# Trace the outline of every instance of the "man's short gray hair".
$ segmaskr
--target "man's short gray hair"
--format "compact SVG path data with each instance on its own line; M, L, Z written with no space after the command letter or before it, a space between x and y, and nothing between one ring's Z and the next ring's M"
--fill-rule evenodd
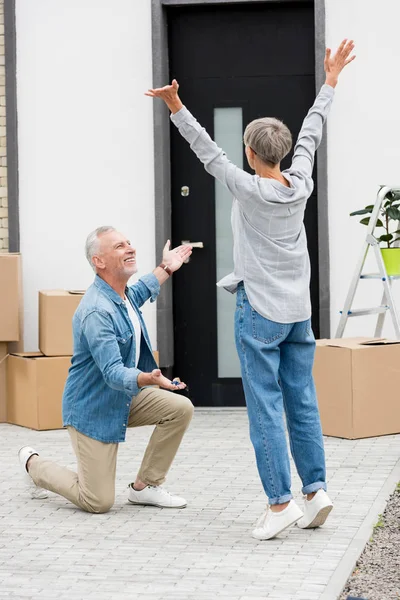
M110 231L116 231L115 227L109 226L101 226L90 233L86 239L85 250L86 257L92 269L96 272L95 267L93 263L93 256L99 252L99 236Z
M292 146L292 136L287 126L280 120L273 118L259 118L249 123L246 128L244 134L244 144L252 149L262 161L274 165L279 164L290 151Z

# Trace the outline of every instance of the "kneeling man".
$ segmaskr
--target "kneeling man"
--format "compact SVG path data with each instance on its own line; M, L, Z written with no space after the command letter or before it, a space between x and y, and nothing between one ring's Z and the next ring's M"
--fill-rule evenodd
M172 382L161 374L154 359L148 334L140 308L147 300L154 301L159 293L160 287L189 257L192 251L190 246L180 246L170 251L168 241L163 252L162 263L150 274L144 276L131 286L127 286L128 281L137 270L136 251L127 238L112 227L100 227L89 235L86 242L86 257L96 273L95 280L83 297L73 318L74 353L63 396L63 421L68 430L77 459L77 473L44 458L33 448L25 445L19 452L19 459L33 498L46 498L48 489L64 497L85 511L99 514L107 511L114 505L117 454L119 443L125 441L127 427L156 425L134 482L129 485L128 501L132 503L182 509L187 504L185 499L171 494L161 487L192 417L193 406L189 399L173 392L187 387L176 379Z

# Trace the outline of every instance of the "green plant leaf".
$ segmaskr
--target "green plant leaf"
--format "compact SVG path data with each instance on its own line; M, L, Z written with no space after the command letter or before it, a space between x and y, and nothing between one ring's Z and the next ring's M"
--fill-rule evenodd
M382 205L385 207L389 206L393 206L395 207L399 206L400 197L392 200L388 200Z
M389 218L393 220L400 220L400 211L399 209L392 206L386 209L386 213Z
M369 207L365 207L367 208L363 209L350 213L350 216L364 215L365 214L372 213L373 206L371 209Z
M375 529L379 528L384 527L385 522L382 514L379 514L377 523L374 524L373 529Z
M389 242L393 239L393 235L391 234L383 234L385 235L381 235L378 239L378 241L383 242Z
M364 219L360 220L360 223L364 225L369 225L369 224L371 217L365 217ZM382 221L379 219L378 218L376 225L376 227L382 227L384 226ZM400 234L400 231L399 232Z

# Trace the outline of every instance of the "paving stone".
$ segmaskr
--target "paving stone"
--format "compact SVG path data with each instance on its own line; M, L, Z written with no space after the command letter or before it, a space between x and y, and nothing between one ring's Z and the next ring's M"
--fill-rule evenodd
M115 507L107 514L93 515L85 513L53 494L45 501L34 501L26 496L15 453L23 444L31 444L46 457L74 469L75 461L66 430L38 432L0 423L0 458L2 466L0 474L0 598L43 600L113 600L138 597L144 600L208 600L212 597L233 600L319 600L323 592L398 459L400 452L400 436L355 440L325 439L329 490L336 506L325 526L316 531L291 528L274 540L259 542L251 537L251 532L266 503L254 462L254 453L248 437L248 421L244 410L214 411L197 411L168 477L166 488L187 498L189 503L185 510L165 510L149 507L134 507L127 502L126 486L134 478L152 429L147 427L128 431L126 443L119 446ZM296 500L302 505L301 484L292 463L293 489ZM355 504L353 499L361 497L362 503Z

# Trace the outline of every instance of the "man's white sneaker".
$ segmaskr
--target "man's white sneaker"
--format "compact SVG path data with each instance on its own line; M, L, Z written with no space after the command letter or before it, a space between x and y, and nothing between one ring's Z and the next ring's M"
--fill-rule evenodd
M282 512L272 512L269 506L263 515L259 519L255 528L252 533L253 537L259 540L265 540L273 538L302 518L303 514L301 510L293 500L290 500L289 504Z
M36 455L38 456L38 452L32 448L28 446L24 446L18 451L18 456L22 471L25 483L31 496L31 498L36 499L46 499L48 496L48 491L36 485L31 477L28 472L26 466L28 461L31 456Z
M333 507L333 505L327 494L323 489L319 489L315 495L311 500L307 500L307 497L304 498L304 517L297 522L297 526L300 528L316 528L324 524Z
M160 486L146 486L143 490L139 491L135 490L132 483L129 486L129 492L128 499L130 503L141 505L149 505L166 508L186 508L187 502L184 498L177 496L171 494Z

